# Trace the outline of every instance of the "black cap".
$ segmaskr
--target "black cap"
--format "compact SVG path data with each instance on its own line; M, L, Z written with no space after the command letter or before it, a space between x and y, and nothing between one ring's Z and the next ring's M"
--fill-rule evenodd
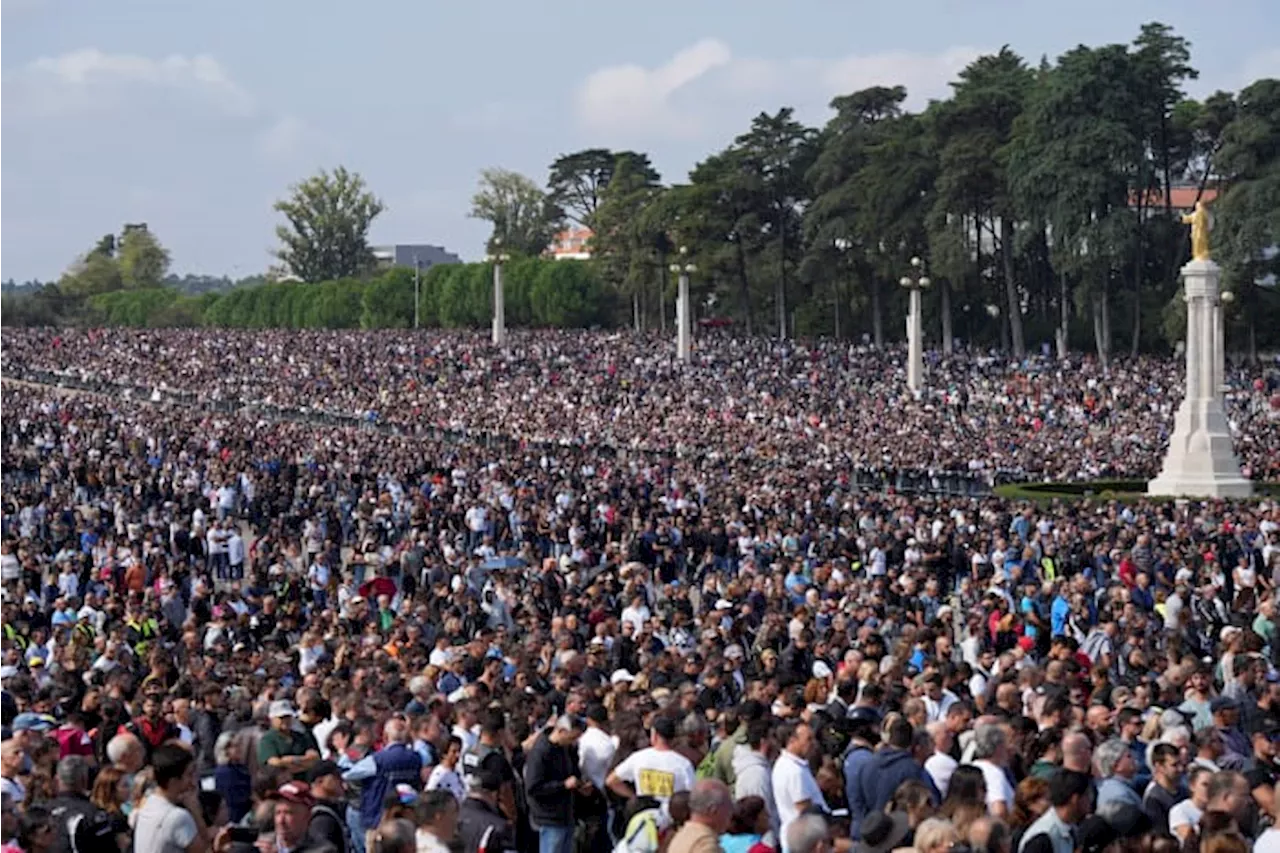
M847 713L847 717L850 723L861 726L878 726L882 721L882 716L878 709L864 706L860 706L849 709Z
M320 779L332 775L341 775L341 770L335 762L327 760L322 760L313 764L305 773L305 781L309 784L313 784Z
M118 849L115 840L115 829L107 813L99 812L76 822L73 832L72 848L87 853L108 853Z
M492 792L500 791L503 781L500 774L490 769L481 767L469 774L468 780L472 787L483 791Z

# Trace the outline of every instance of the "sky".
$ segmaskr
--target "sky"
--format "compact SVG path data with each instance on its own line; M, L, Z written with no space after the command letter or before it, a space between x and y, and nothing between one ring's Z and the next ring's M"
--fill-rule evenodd
M1129 43L1145 21L1164 21L1190 40L1201 77L1188 87L1195 97L1280 74L1280 3L1275 0L1161 0L965 0L786 0L648 0L644 4L524 0L215 0L0 0L0 278L52 280L103 234L145 221L172 253L173 272L241 276L263 272L273 261L276 198L319 169L343 165L362 174L387 208L372 226L371 243L438 243L468 259L480 258L489 228L466 214L481 168L501 165L542 181L557 155L595 146L646 151L667 181L683 181L694 164L745 130L754 115L790 104L804 122L822 124L832 97L872 85L903 83L913 109L948 93L950 80L973 58L1007 44L1033 63L1081 44Z

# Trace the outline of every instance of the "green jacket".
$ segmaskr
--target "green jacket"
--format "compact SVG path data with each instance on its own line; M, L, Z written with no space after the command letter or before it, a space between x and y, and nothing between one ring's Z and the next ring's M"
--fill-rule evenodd
M723 782L732 789L736 780L736 775L733 769L733 755L737 745L746 745L746 725L742 724L734 733L719 744L714 752L707 757L711 760L704 760L697 770L697 778L712 778Z

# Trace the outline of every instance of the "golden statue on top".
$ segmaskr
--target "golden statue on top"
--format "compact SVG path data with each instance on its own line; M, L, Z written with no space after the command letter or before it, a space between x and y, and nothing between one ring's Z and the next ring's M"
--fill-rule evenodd
M1192 259L1198 261L1210 261L1210 242L1209 237L1214 225L1213 218L1204 202L1197 201L1192 213L1181 216L1181 223L1191 226Z

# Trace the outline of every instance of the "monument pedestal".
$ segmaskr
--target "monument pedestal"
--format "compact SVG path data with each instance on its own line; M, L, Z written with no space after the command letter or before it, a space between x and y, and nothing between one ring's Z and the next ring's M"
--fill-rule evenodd
M1219 291L1220 268L1210 260L1193 260L1182 268L1187 306L1186 377L1185 397L1175 416L1174 430L1160 475L1147 485L1150 495L1198 497L1246 497L1252 494L1252 483L1242 476L1221 399L1223 376L1223 341L1221 305Z

